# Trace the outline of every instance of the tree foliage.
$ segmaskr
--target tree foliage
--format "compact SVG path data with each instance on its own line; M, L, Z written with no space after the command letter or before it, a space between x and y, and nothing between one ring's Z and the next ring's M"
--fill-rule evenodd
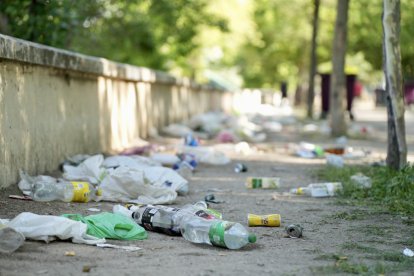
M246 87L278 87L282 80L305 82L308 78L309 48L311 44L312 1L294 0L289 1L281 0L138 0L123 1L115 0L89 0L85 1L67 0L1 0L0 5L0 31L6 34L40 43L146 67L174 72L186 76L195 76L204 70L229 68L240 75ZM382 0L359 0L350 2L347 60L357 60L356 64L360 67L361 61L370 65L359 70L380 71L382 66L381 26ZM414 47L412 42L414 37L414 1L402 0L401 5L401 49L403 74L407 77L414 77ZM335 0L321 0L317 56L319 63L330 62L332 54L332 42L335 17ZM212 52L221 54L210 58Z

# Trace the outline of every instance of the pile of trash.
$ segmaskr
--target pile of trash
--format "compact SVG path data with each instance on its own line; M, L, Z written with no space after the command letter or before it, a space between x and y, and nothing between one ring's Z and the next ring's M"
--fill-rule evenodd
M118 248L130 251L140 250L140 247L115 245L106 243L106 239L121 240L142 240L147 238L147 231L153 231L175 236L182 236L187 240L194 243L202 243L232 249L238 249L256 241L256 236L239 223L222 220L220 213L208 208L207 202L201 201L194 204L188 204L180 208L173 208L162 205L136 205L132 204L122 205L118 204L113 206L113 212L105 212L94 215L84 216L77 214L64 214L60 216L40 215L24 211L13 219L0 219L0 253L11 253L18 249L26 239L41 241L48 243L55 240L70 240L74 243L92 245L100 247ZM280 216L277 221L272 224L280 225Z
M347 146L347 137L340 137L336 139L335 144L321 146L319 145L303 141L297 144L293 143L287 144L286 148L289 153L303 158L310 159L325 158L328 165L331 165L337 167L343 167L345 163L345 160L352 160L361 159L367 157L370 153L369 151L361 149L355 149L351 147Z
M180 124L170 124L162 130L164 134L175 137L182 137L188 135L193 135L205 139L213 139L221 143L236 143L244 141L247 142L263 142L266 138L263 127L252 122L247 115L237 116L231 116L222 112L208 112L192 117L188 122L184 122Z

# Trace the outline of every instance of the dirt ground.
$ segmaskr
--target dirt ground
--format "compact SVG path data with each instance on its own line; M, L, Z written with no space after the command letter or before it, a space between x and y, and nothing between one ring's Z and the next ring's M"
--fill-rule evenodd
M231 155L232 162L224 166L200 165L190 183L190 195L178 197L175 207L201 200L207 193L214 193L217 199L225 202L210 206L221 212L226 220L237 221L247 226L247 213L264 214L279 213L282 218L282 227L268 228L261 227L249 228L258 237L257 242L239 250L230 250L204 245L195 245L181 238L150 232L147 240L127 242L109 240L108 243L140 246L142 251L128 252L116 249L106 249L60 241L48 243L27 240L22 247L12 254L0 254L0 275L183 275L301 275L340 274L363 271L364 267L380 272L382 267L398 265L395 260L403 257L402 250L407 246L414 250L413 233L412 218L395 215L383 210L337 204L334 198L310 198L286 194L290 188L302 186L317 181L312 172L326 164L324 160L310 160L288 155L285 149L288 142L298 142L304 140L321 144L334 141L320 136L302 137L293 126L270 136L269 142L257 145L260 151L248 156ZM45 203L9 199L8 194L21 194L16 185L0 192L0 218L11 218L24 211L45 214L59 215L67 213L93 214L87 209L93 207L110 212L114 203L104 203L73 204L57 202ZM371 150L371 157L357 162L378 161L385 158L386 148L386 109L363 109L357 106L355 112L358 125L370 125L376 132L375 138L368 140L349 140L349 145ZM277 190L247 190L244 184L247 176L281 177L281 188ZM406 119L410 161L414 161L414 113L408 110ZM287 238L284 226L298 222L304 229L304 237L299 239ZM243 162L249 168L247 173L236 173L232 170L237 162ZM402 268L400 274L413 275L409 269ZM76 256L65 256L65 251L74 251ZM84 268L90 268L90 272L83 272Z

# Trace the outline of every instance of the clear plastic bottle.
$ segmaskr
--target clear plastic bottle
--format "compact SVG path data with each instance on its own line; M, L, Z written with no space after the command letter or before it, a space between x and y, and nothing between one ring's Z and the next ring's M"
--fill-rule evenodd
M330 182L328 183L314 183L310 184L306 187L302 187L291 189L290 192L294 194L301 195L305 194L305 195L313 197L328 197L335 196L342 188L342 184L339 182Z
M254 243L256 241L256 237L254 234L250 233L239 223L232 222L215 219L210 219L210 220L195 216L184 216L181 220L180 227L183 237L187 240L194 243L203 243L231 249L238 249L250 243Z
M129 217L134 219L135 222L145 228L146 230L164 233L170 235L182 235L179 227L181 220L184 216L198 216L207 219L214 219L215 217L207 211L205 202L200 201L194 204L188 204L180 208L174 208L161 205L127 205L127 207L116 205L113 208L113 212Z
M0 223L0 253L11 253L18 249L24 242L25 238L23 234L19 232L12 228Z
M87 182L71 182L67 181L53 182L41 181L33 184L33 189L31 195L34 201L43 201L45 202L49 201L60 200L66 202L88 202L92 200L96 201L100 200L101 193L101 189L95 189L93 185Z

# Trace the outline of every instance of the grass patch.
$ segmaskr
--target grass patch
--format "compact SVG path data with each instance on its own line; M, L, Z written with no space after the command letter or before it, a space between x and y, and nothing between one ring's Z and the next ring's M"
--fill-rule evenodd
M369 247L353 242L347 242L342 245L342 248L346 250L357 250L364 253L372 254L376 254L380 252L379 250L373 247Z
M385 207L392 212L396 212L407 215L414 215L414 166L408 164L403 170L397 171L384 167L358 166L349 166L342 168L337 168L329 166L320 169L316 174L319 180L325 182L342 182L344 189L339 193L338 200L349 204L370 206ZM363 189L351 182L350 177L357 173L362 173L372 179L372 187L369 189Z

